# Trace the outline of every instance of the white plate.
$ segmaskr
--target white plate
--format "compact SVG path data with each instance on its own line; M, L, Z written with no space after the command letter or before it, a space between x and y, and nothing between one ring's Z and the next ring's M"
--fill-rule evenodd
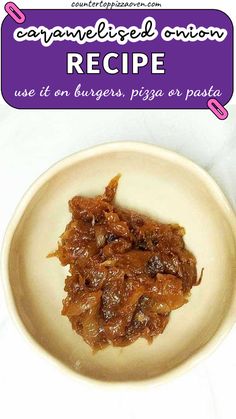
M77 153L63 160L52 167L35 182L20 203L8 228L3 249L3 274L11 310L20 328L30 337L32 342L67 370L87 379L95 379L110 383L131 381L137 383L147 380L163 381L187 369L212 350L234 323L236 316L235 278L236 274L236 223L235 216L226 199L216 184L206 172L190 161L172 152L153 146L141 143L120 142L107 144ZM106 184L116 173L122 173L117 195L118 204L145 213L162 221L178 223L186 228L185 243L198 259L198 273L204 267L204 276L201 286L193 288L189 303L171 314L169 323L163 334L155 339L151 346L143 338L125 348L108 348L99 352L94 355L88 345L72 330L68 319L60 314L64 292L64 281L67 269L61 267L57 259L46 259L47 254L55 249L57 241L70 217L68 209L68 200L76 194L91 196L102 193Z

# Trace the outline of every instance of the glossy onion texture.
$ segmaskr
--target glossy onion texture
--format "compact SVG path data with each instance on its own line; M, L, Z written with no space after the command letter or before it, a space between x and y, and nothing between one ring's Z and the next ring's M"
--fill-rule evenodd
M164 224L133 211L115 206L114 200L120 176L115 176L107 186L103 195L91 198L76 196L69 201L69 208L72 215L72 219L61 236L57 251L52 255L58 257L62 265L70 265L69 274L66 279L65 284L66 297L63 301L62 314L68 317L74 330L95 350L101 349L110 344L116 346L127 346L142 336L152 343L152 338L163 332L168 322L171 311L177 309L187 302L190 291L193 285L197 285L196 258L186 249L183 239L185 229L175 224Z

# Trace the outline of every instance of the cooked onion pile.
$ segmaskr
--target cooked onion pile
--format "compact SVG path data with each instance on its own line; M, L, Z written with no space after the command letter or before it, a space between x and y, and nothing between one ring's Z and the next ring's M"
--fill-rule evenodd
M57 250L53 255L58 257L62 265L70 265L70 270L65 282L65 289L67 296L63 302L62 314L68 317L74 330L95 350L101 349L110 344L117 346L129 345L140 337L146 338L150 343L154 337L163 332L168 322L171 311L177 309L187 302L191 287L198 284L195 257L185 247L183 239L184 229L178 225L164 224L132 211L114 206L114 199L120 176L116 176L107 186L103 195L91 198L76 196L69 201L69 207L72 214L72 219L63 233Z

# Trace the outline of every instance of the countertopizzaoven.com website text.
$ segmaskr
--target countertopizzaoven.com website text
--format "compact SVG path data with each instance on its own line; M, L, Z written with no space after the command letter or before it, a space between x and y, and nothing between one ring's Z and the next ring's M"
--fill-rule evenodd
M105 9L122 8L159 8L161 7L161 3L153 1L145 2L147 3L141 2L136 2L138 3L132 2L112 1L103 1L105 0L97 1L91 1L93 0L85 2L82 1L72 2L71 5L72 8L101 8Z

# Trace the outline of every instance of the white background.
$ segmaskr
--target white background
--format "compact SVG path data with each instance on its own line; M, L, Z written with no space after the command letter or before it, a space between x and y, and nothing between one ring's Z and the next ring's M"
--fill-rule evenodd
M32 181L57 160L80 149L104 142L121 140L144 141L160 145L175 150L192 159L208 170L222 187L235 209L236 206L236 106L228 106L229 118L225 121L218 121L211 112L205 111L17 111L3 104L0 107L0 190L1 194L0 217L0 242L2 241L5 229L17 203ZM139 390L125 386L119 389L104 389L67 376L47 360L41 357L19 333L9 316L3 294L0 287L0 417L4 419L17 418L90 418L105 419L116 418L139 419L149 416L161 418L202 419L232 419L236 417L235 407L236 347L236 328L234 328L217 351L190 372L162 386L144 386ZM220 8L236 18L236 7L226 1L197 1L192 7ZM17 0L17 4L23 7L69 7L71 1L30 1ZM171 2L166 3L162 1L163 7L189 7L189 1Z

